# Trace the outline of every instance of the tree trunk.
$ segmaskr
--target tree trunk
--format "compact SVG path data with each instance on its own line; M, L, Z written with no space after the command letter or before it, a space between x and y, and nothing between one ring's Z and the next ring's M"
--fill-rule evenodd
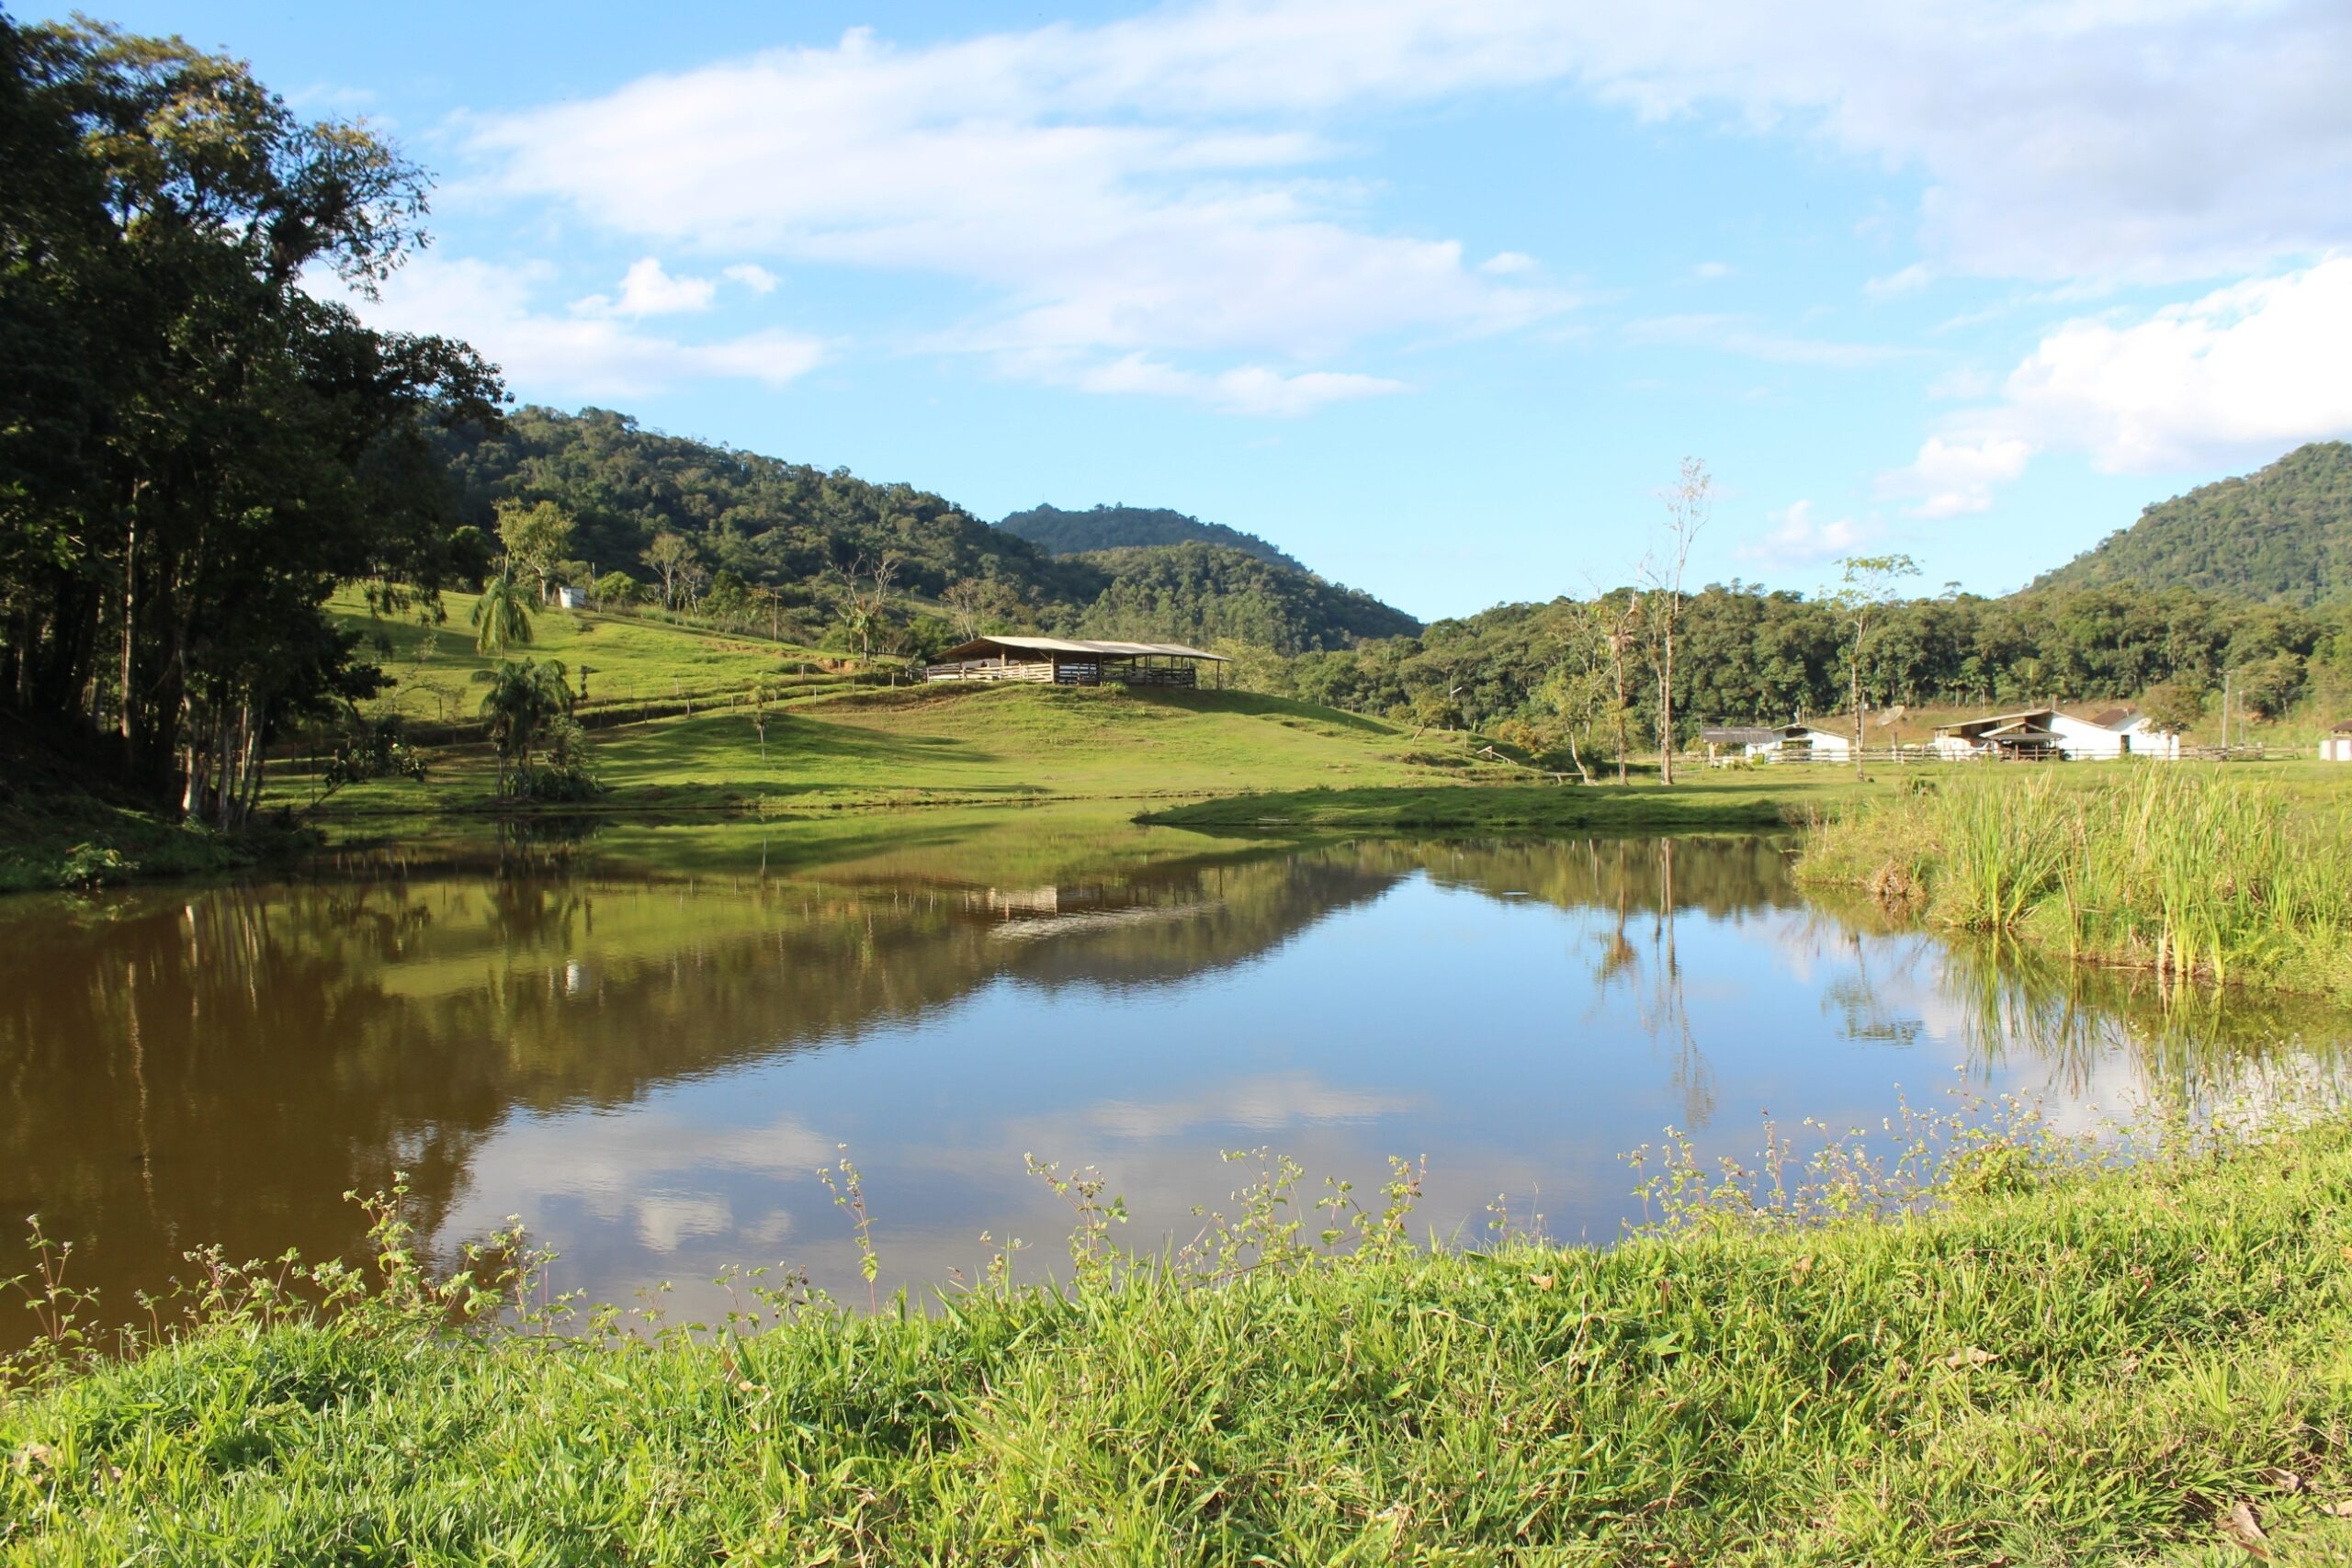
M126 765L131 765L130 748L133 728L132 709L134 684L135 570L137 546L137 529L135 520L131 523L126 546L121 594L119 671L118 700L119 736L124 743Z
M1674 784L1673 765L1674 734L1672 687L1675 644L1672 614L1670 610L1664 639L1664 657L1660 685L1661 784L1669 787Z
M1851 692L1854 717L1854 750L1858 779L1866 777L1863 752L1864 733L1860 675L1860 662L1861 655L1861 645L1858 637L1852 673Z

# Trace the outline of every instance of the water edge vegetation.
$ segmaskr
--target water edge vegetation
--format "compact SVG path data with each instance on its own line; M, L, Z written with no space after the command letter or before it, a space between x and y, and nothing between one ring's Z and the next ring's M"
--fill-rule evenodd
M360 1563L866 1562L1647 1562L1730 1563L2221 1562L2291 1548L2298 1562L2352 1560L2352 1121L2271 1107L2261 1121L2174 1122L2130 1152L2052 1131L2029 1111L1903 1123L1880 1158L1836 1138L1805 1159L1784 1139L1755 1168L1710 1168L1672 1140L1645 1158L1658 1220L1611 1249L1560 1248L1507 1233L1487 1247L1424 1248L1409 1234L1419 1172L1400 1163L1376 1202L1266 1158L1185 1251L1139 1258L1115 1247L1119 1206L1090 1174L1032 1167L1074 1206L1070 1276L1057 1285L1012 1286L1000 1260L956 1293L849 1310L775 1274L739 1277L740 1312L696 1325L546 1298L528 1240L510 1231L439 1274L422 1259L395 1193L376 1197L373 1266L243 1264L200 1252L192 1290L158 1309L143 1355L108 1359L84 1337L53 1252L26 1292L51 1332L0 1408L0 1562L112 1563L135 1548L166 1560ZM863 1234L863 1187L844 1157L839 1200Z
M2352 884L2352 818L2340 792L2300 773L2252 778L2243 768L2145 762L2069 771L1962 771L1913 779L1911 787L1832 808L1811 827L1798 874L1809 884L1865 888L1882 906L1954 931L2010 932L2083 962L2147 969L2170 985L2253 984L2352 998L2352 922L2346 896Z

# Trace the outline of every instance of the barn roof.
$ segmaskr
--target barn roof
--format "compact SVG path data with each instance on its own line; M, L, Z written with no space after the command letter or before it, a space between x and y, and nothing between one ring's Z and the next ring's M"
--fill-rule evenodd
M1704 728L1701 732L1702 741L1718 744L1758 745L1771 743L1782 739L1782 732L1776 728L1755 727Z
M2030 720L2042 720L2045 726L2058 717L2057 709L2044 706L2027 710L1990 715L1938 727L1936 733L1939 735L1974 736L1997 728L2013 728Z
M1100 658L1171 657L1226 661L1226 657L1182 645L1097 640L1081 640L1035 637L995 636L979 637L945 650L940 657L950 660L971 659L1000 651L1033 655L1083 655Z

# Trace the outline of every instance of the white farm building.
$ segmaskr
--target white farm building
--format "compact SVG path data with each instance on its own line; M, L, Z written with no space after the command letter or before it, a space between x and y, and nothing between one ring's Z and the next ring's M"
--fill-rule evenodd
M2053 759L2111 760L2136 755L2177 761L2182 748L2178 736L2153 729L2145 715L2127 707L2111 708L2089 716L2074 716L2055 707L2041 707L1984 716L1938 728L1933 743L1938 755L1950 759L2050 760Z
M1852 758L1852 736L1796 723L1777 727L1739 727L1702 729L1700 739L1705 744L1710 761L1744 760L1767 762L1795 761L1849 761Z

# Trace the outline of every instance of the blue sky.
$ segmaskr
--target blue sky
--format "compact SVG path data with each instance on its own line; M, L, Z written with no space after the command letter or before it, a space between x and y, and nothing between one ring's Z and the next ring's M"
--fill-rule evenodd
M2352 8L2336 0L2042 0L2033 5L1658 0L1637 9L1516 0L1272 0L1154 7L1058 5L645 6L412 4L395 7L136 0L102 15L238 54L307 114L370 118L437 175L433 247L363 310L386 326L462 334L503 366L518 398L623 409L656 427L939 491L985 518L1035 502L1164 504L1265 536L1326 573L1430 617L1627 580L1648 547L1679 459L1704 457L1719 487L1692 575L1814 591L1847 553L1910 552L1930 583L2003 592L2131 522L2143 504L2352 426Z

